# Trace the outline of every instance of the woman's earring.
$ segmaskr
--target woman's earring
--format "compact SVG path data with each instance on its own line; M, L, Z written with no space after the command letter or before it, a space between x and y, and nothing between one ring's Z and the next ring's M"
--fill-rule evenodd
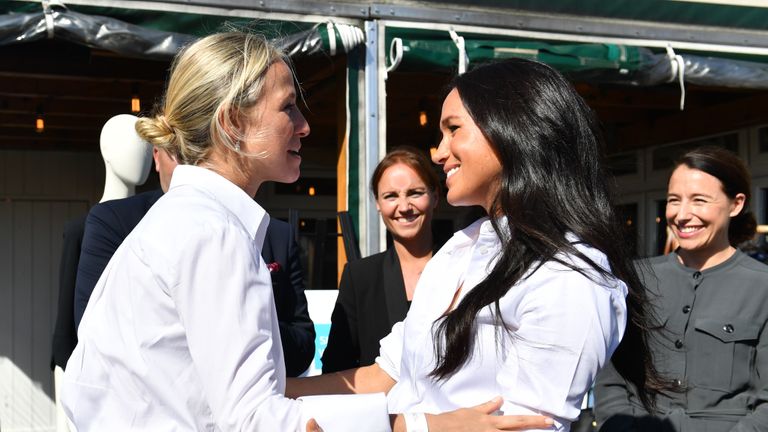
M240 152L240 142L238 141L237 140L234 144L234 149L236 152Z

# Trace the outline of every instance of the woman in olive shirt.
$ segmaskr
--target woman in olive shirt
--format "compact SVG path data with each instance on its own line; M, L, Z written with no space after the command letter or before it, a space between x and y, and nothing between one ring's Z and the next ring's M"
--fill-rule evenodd
M678 432L723 431L768 431L768 333L764 330L768 319L768 267L737 250L735 246L754 237L756 224L749 207L751 186L748 169L737 156L720 148L709 147L690 151L679 160L669 180L666 219L679 247L669 255L653 258L640 265L641 275L650 292L657 295L654 304L661 329L650 342L657 370L675 383L679 389L656 398L658 413L649 414L638 401L636 390L625 382L612 366L607 368L597 378L595 412L601 431L674 431Z

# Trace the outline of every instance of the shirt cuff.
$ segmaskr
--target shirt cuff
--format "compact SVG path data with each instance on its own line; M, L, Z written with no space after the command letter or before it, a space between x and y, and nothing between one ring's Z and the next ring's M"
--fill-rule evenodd
M425 414L423 413L402 413L405 422L406 432L428 432L429 430Z
M390 419L388 414L386 397L384 393L376 393L372 394L342 395L305 396L298 399L302 404L302 432L308 422L312 417L324 431L341 432L357 432L361 430L373 432L391 432Z

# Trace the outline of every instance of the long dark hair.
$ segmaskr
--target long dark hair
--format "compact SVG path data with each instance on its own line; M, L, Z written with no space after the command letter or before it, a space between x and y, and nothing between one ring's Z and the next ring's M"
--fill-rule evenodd
M675 162L675 169L681 165L704 172L718 179L722 185L722 189L728 198L733 199L740 193L745 195L744 205L740 213L730 219L728 231L729 243L736 248L740 243L750 240L755 236L757 224L754 214L750 211L751 187L751 177L745 162L735 154L723 148L711 146L704 146L685 153Z
M497 153L502 166L499 189L489 213L506 216L507 227L497 225L505 219L492 217L491 221L502 242L501 255L487 277L468 293L456 308L436 323L435 349L437 364L430 376L443 380L453 375L466 363L473 352L476 316L485 306L494 305L496 325L506 330L498 301L531 271L549 261L554 261L587 275L587 271L559 257L561 253L577 257L605 278L618 278L627 284L629 319L624 340L614 356L619 372L642 388L664 388L652 364L646 340L646 294L632 263L628 242L615 214L602 162L602 135L591 109L560 74L544 64L522 59L512 59L501 62L483 65L455 78L448 88L457 90L464 107ZM607 256L611 272L604 269L582 253L565 236L571 232L581 241L601 251ZM641 390L642 402L650 408L653 398Z

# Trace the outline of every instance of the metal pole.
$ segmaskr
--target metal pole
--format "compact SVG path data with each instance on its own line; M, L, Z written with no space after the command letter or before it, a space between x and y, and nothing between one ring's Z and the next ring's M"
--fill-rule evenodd
M363 207L361 214L361 249L364 256L380 252L380 221L374 200L368 190L368 183L379 159L380 145L379 91L382 84L380 77L380 48L378 21L365 21L364 25L366 37L365 52L365 70L364 74L365 86L365 148L363 149L364 165L363 173L359 176L359 186L358 191L362 195L360 201Z

